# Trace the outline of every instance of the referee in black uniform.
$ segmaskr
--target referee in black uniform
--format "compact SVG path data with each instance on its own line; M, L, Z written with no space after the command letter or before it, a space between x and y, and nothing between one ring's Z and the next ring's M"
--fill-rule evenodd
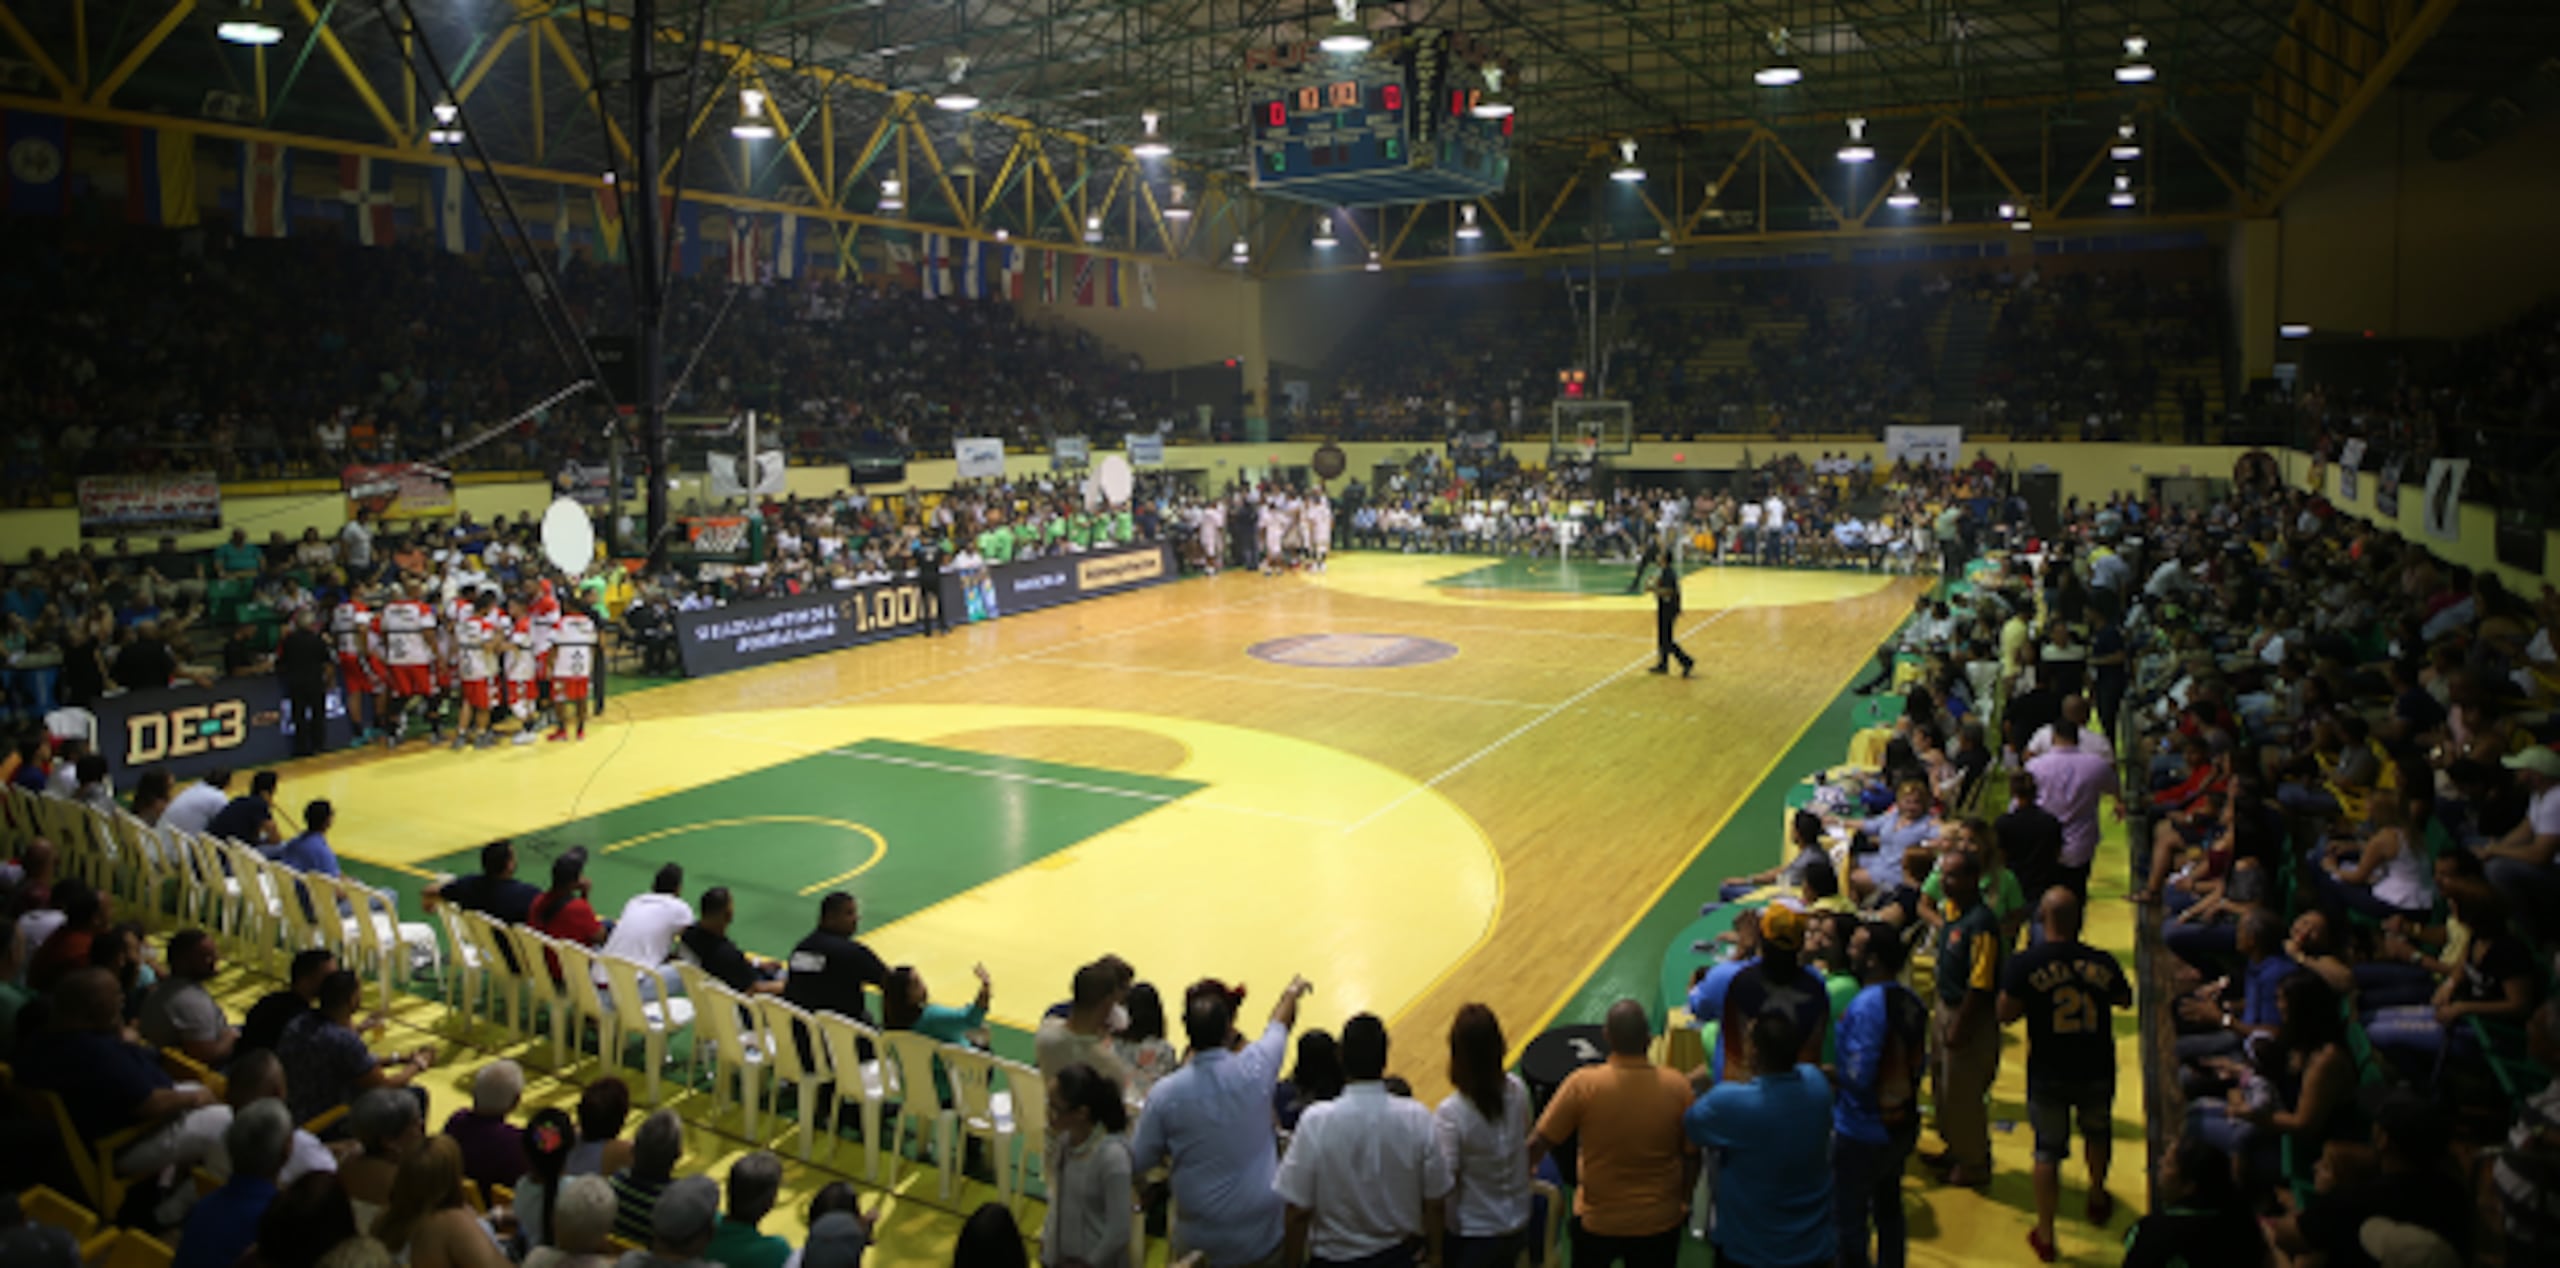
M1652 590L1657 602L1657 663L1648 672L1659 675L1667 673L1669 660L1676 659L1680 662L1682 678L1691 676L1695 661L1676 641L1676 627L1682 611L1682 594L1677 569L1667 559L1654 580Z
M928 536L919 540L914 557L925 618L922 631L927 635L950 633L950 626L942 604L940 591L942 561L938 543Z

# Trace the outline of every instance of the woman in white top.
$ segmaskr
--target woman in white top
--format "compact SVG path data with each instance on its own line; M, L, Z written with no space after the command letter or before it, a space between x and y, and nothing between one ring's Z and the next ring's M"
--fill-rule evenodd
M2321 888L2343 906L2381 919L2398 915L2420 924L2432 919L2436 896L2431 864L2408 826L2408 807L2402 795L2380 794L2368 798L2369 833L2360 844L2348 838L2332 844L2330 857L2322 861Z
M1128 1114L1118 1084L1088 1064L1078 1063L1058 1071L1049 1105L1050 1137L1045 1173L1049 1182L1050 1200L1041 1238L1041 1261L1052 1268L1071 1262L1102 1267L1126 1263L1132 1229L1132 1164L1124 1137Z
M1504 1268L1516 1261L1531 1213L1531 1178L1526 1147L1531 1118L1528 1093L1521 1079L1504 1071L1506 1044L1496 1015L1484 1004L1467 1004L1457 1015L1451 1026L1449 1078L1456 1089L1437 1106L1435 1121L1440 1150L1454 1173L1456 1183L1445 1203L1448 1234L1445 1258L1449 1268Z

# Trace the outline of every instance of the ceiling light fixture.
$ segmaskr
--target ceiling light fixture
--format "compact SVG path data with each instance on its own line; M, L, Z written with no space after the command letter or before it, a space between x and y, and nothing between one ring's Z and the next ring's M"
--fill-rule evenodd
M1874 148L1866 142L1863 135L1867 120L1862 117L1851 117L1846 122L1850 140L1837 151L1836 157L1841 163L1860 164L1872 162L1876 155Z
M1187 221L1192 215L1192 208L1186 204L1186 189L1183 182L1171 182L1170 191L1171 196L1170 204L1164 208L1162 213L1166 219L1177 221Z
M2302 339L2310 337L2314 328L2308 323L2284 323L2279 325L2279 337L2286 339Z
M1665 229L1662 233L1656 249L1657 254L1667 256L1674 254L1676 250L1676 246L1671 230Z
M1329 212L1318 215L1312 246L1319 249L1329 249L1339 244L1332 227L1332 216Z
M880 212L893 212L903 210L905 205L902 198L902 184L897 178L886 178L881 183L881 192L877 207Z
M1514 109L1501 87L1504 72L1499 66L1488 66L1483 71L1486 87L1471 109L1472 116L1481 119L1496 120L1512 116Z
M2123 43L2124 57L2115 70L2115 80L2122 84L2142 84L2152 82L2156 77L2156 71L2147 58L2148 40L2136 27L2126 36Z
M1623 161L1610 173L1611 180L1621 183L1640 183L1646 179L1646 172L1636 163L1637 143L1633 138L1624 138L1617 143Z
M1803 78L1803 72L1791 53L1789 32L1783 27L1769 33L1768 40L1771 50L1771 59L1754 72L1754 82L1761 87L1781 87L1799 84Z
M1367 258L1363 268L1365 272L1378 272L1383 270L1378 250L1374 247L1369 249Z
M1899 171L1895 174L1895 188L1886 200L1888 206L1898 210L1910 210L1919 206L1921 200L1911 187L1911 173L1907 169Z
M2022 205L2016 208L2016 216L2009 222L2013 231L2024 233L2033 231L2032 211L2030 206Z
M2109 196L2109 205L2118 208L2129 208L2134 206L2137 200L2131 186L2131 175L2119 173L2114 178L2114 187Z
M1246 263L1250 257L1249 246L1244 238L1240 237L1233 244L1231 255L1232 261L1240 265Z
M980 106L980 98L966 88L962 82L971 63L965 55L954 55L946 60L946 85L934 98L934 103L943 110L954 112L969 112Z
M731 129L732 137L744 140L771 139L776 131L764 115L767 97L763 91L753 88L747 88L740 91L740 116Z
M2141 148L2136 135L2136 128L2131 116L2126 116L2120 123L2117 130L2117 138L2111 145L2109 156L2113 161L2126 162L2138 159L2141 155Z
M1102 218L1099 214L1090 214L1085 218L1084 241L1089 244L1098 244L1103 241Z
M1461 223L1455 234L1456 238L1462 241L1474 241L1482 238L1482 231L1476 222L1476 208L1473 204L1460 205Z
M225 14L217 21L216 34L221 41L248 46L268 46L281 43L286 35L283 27L267 18L254 4L245 4Z
M1159 135L1160 114L1152 109L1141 113L1144 132L1142 139L1131 148L1132 155L1142 160L1162 159L1170 155L1172 149Z
M458 106L448 101L436 103L431 109L436 125L428 130L426 138L430 145L439 146L460 145L466 137L459 123L460 112Z
M1367 53L1372 47L1372 40L1364 25L1359 21L1357 0L1333 0L1338 17L1326 30L1319 42L1319 47L1325 52L1343 55Z

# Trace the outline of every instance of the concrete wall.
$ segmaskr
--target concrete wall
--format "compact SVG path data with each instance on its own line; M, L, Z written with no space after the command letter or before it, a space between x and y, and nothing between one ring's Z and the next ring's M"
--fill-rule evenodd
M2498 574L2511 593L2528 598L2539 594L2543 586L2560 580L2560 532L2546 534L2545 572L2539 575L2498 563L2495 546L2495 511L2488 506L2466 502L2459 507L2459 539L2450 543L2427 535L2424 518L2425 469L2403 476L2396 516L2383 516L2375 504L2376 481L2370 472L2360 475L2356 499L2343 497L2339 470L2331 463L2319 490L2342 512L2389 529L2451 563ZM2297 487L2310 488L2308 459L2298 454L2288 455L2286 466L2289 481Z
M2391 92L2377 103L2281 209L2282 261L2276 320L2312 323L2319 331L2373 332L2382 337L2456 338L2494 327L2560 288L2560 253L2549 246L2555 205L2560 205L2560 117L2544 113L2476 157L2449 164L2428 155L2427 136L2437 122L2468 98L2461 95Z

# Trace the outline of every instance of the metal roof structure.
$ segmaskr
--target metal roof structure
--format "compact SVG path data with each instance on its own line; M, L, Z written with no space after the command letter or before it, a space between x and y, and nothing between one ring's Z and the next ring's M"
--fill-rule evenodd
M2394 77L2486 93L2560 51L2560 3L2507 0L1370 0L1355 17L1373 31L1420 25L1461 30L1495 50L1518 108L1511 190L1483 202L1500 254L1583 250L1592 240L1769 241L1919 229L1980 231L2006 205L2048 224L2184 223L2275 208ZM1206 263L1238 236L1271 246L1303 239L1306 210L1253 197L1247 187L1242 61L1250 50L1318 38L1340 15L1324 0L662 0L655 25L670 159L657 176L691 196L861 223L904 224ZM279 135L299 146L436 162L434 108L450 95L481 152L509 179L590 183L630 158L622 83L632 62L631 0L0 0L0 107L53 110L112 124L182 119L213 135ZM1446 252L1453 207L1349 216L1392 265ZM1620 139L1637 141L1650 181L1618 200L1590 196ZM280 42L254 49L222 40L215 27L247 9L283 28ZM769 100L775 139L737 142L728 133L750 88ZM1145 111L1157 112L1173 158L1141 162L1129 154ZM1878 155L1862 166L1836 161L1854 118ZM1782 56L1802 70L1800 83L1763 87L1754 74ZM2132 36L2155 73L2139 83L2118 78ZM955 80L980 100L966 113L933 104ZM1918 207L1886 205L1905 171ZM905 207L881 207L882 180L898 179ZM1179 181L1193 218L1167 217Z

